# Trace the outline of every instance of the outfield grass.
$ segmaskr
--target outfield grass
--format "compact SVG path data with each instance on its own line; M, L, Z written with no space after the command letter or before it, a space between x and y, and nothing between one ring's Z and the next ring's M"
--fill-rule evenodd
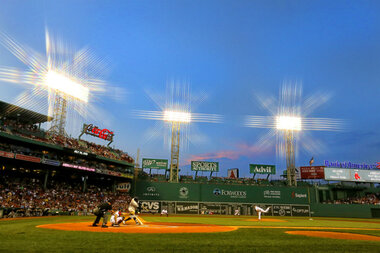
M0 220L0 252L114 252L225 252L380 252L380 242L343 240L308 237L284 234L284 232L293 229L263 228L241 228L235 231L220 233L170 234L132 234L64 231L36 228L37 225L44 224L87 221L92 222L95 217L48 217L44 218L11 220ZM380 231L355 230L365 228L380 228L380 220L370 219L359 219L315 218L311 221L307 218L280 218L288 222L267 222L247 221L250 217L233 217L215 216L211 217L199 216L178 216L172 217L144 216L144 220L158 222L177 222L245 226L263 226L273 227L277 226L300 227L339 227L354 228L351 230L339 231L346 232L380 236ZM339 230L328 230L338 232Z

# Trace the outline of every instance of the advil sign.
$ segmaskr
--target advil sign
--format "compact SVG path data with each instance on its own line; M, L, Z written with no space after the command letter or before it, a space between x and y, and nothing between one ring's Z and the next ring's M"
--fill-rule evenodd
M250 164L250 173L253 174L276 174L276 170L275 165L268 165L254 164Z

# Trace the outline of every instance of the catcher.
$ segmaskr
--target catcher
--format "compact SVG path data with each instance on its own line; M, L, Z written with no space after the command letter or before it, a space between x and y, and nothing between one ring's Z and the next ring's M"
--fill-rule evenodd
M113 226L117 227L124 221L125 217L123 216L121 211L119 210L115 212L114 212L110 219L111 226Z

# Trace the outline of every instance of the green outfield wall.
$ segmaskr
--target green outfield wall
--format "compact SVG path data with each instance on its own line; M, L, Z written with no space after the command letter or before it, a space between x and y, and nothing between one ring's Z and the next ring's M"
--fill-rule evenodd
M197 184L175 183L166 183L156 182L138 181L136 188L136 194L140 199L145 200L183 201L214 202L256 203L289 204L308 204L315 199L314 195L314 191L307 187L287 187L265 186L232 185L210 184Z
M312 216L319 217L336 217L357 218L380 218L380 205L354 204L311 204L310 207Z
M268 186L235 185L213 184L199 184L159 182L137 181L135 194L143 201L148 209L157 212L163 207L171 213L182 214L201 214L211 212L215 214L233 214L234 210L239 209L242 215L255 215L252 206L257 204L263 206L272 206L272 215L277 216L303 216L326 217L367 218L380 218L380 205L352 204L324 204L318 203L319 195L318 188L312 187L290 187Z

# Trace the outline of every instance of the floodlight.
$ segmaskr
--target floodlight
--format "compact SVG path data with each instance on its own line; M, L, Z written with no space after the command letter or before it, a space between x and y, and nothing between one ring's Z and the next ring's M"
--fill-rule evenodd
M286 116L277 116L276 119L276 129L281 130L286 130L301 131L302 129L302 121L300 117Z
M73 79L61 73L51 70L49 70L46 74L44 79L44 83L47 87L63 93L70 96L80 100L83 102L87 103L88 102L89 92L89 88L77 82Z
M164 121L175 122L186 123L190 123L191 121L191 113L186 112L168 111L164 111Z

